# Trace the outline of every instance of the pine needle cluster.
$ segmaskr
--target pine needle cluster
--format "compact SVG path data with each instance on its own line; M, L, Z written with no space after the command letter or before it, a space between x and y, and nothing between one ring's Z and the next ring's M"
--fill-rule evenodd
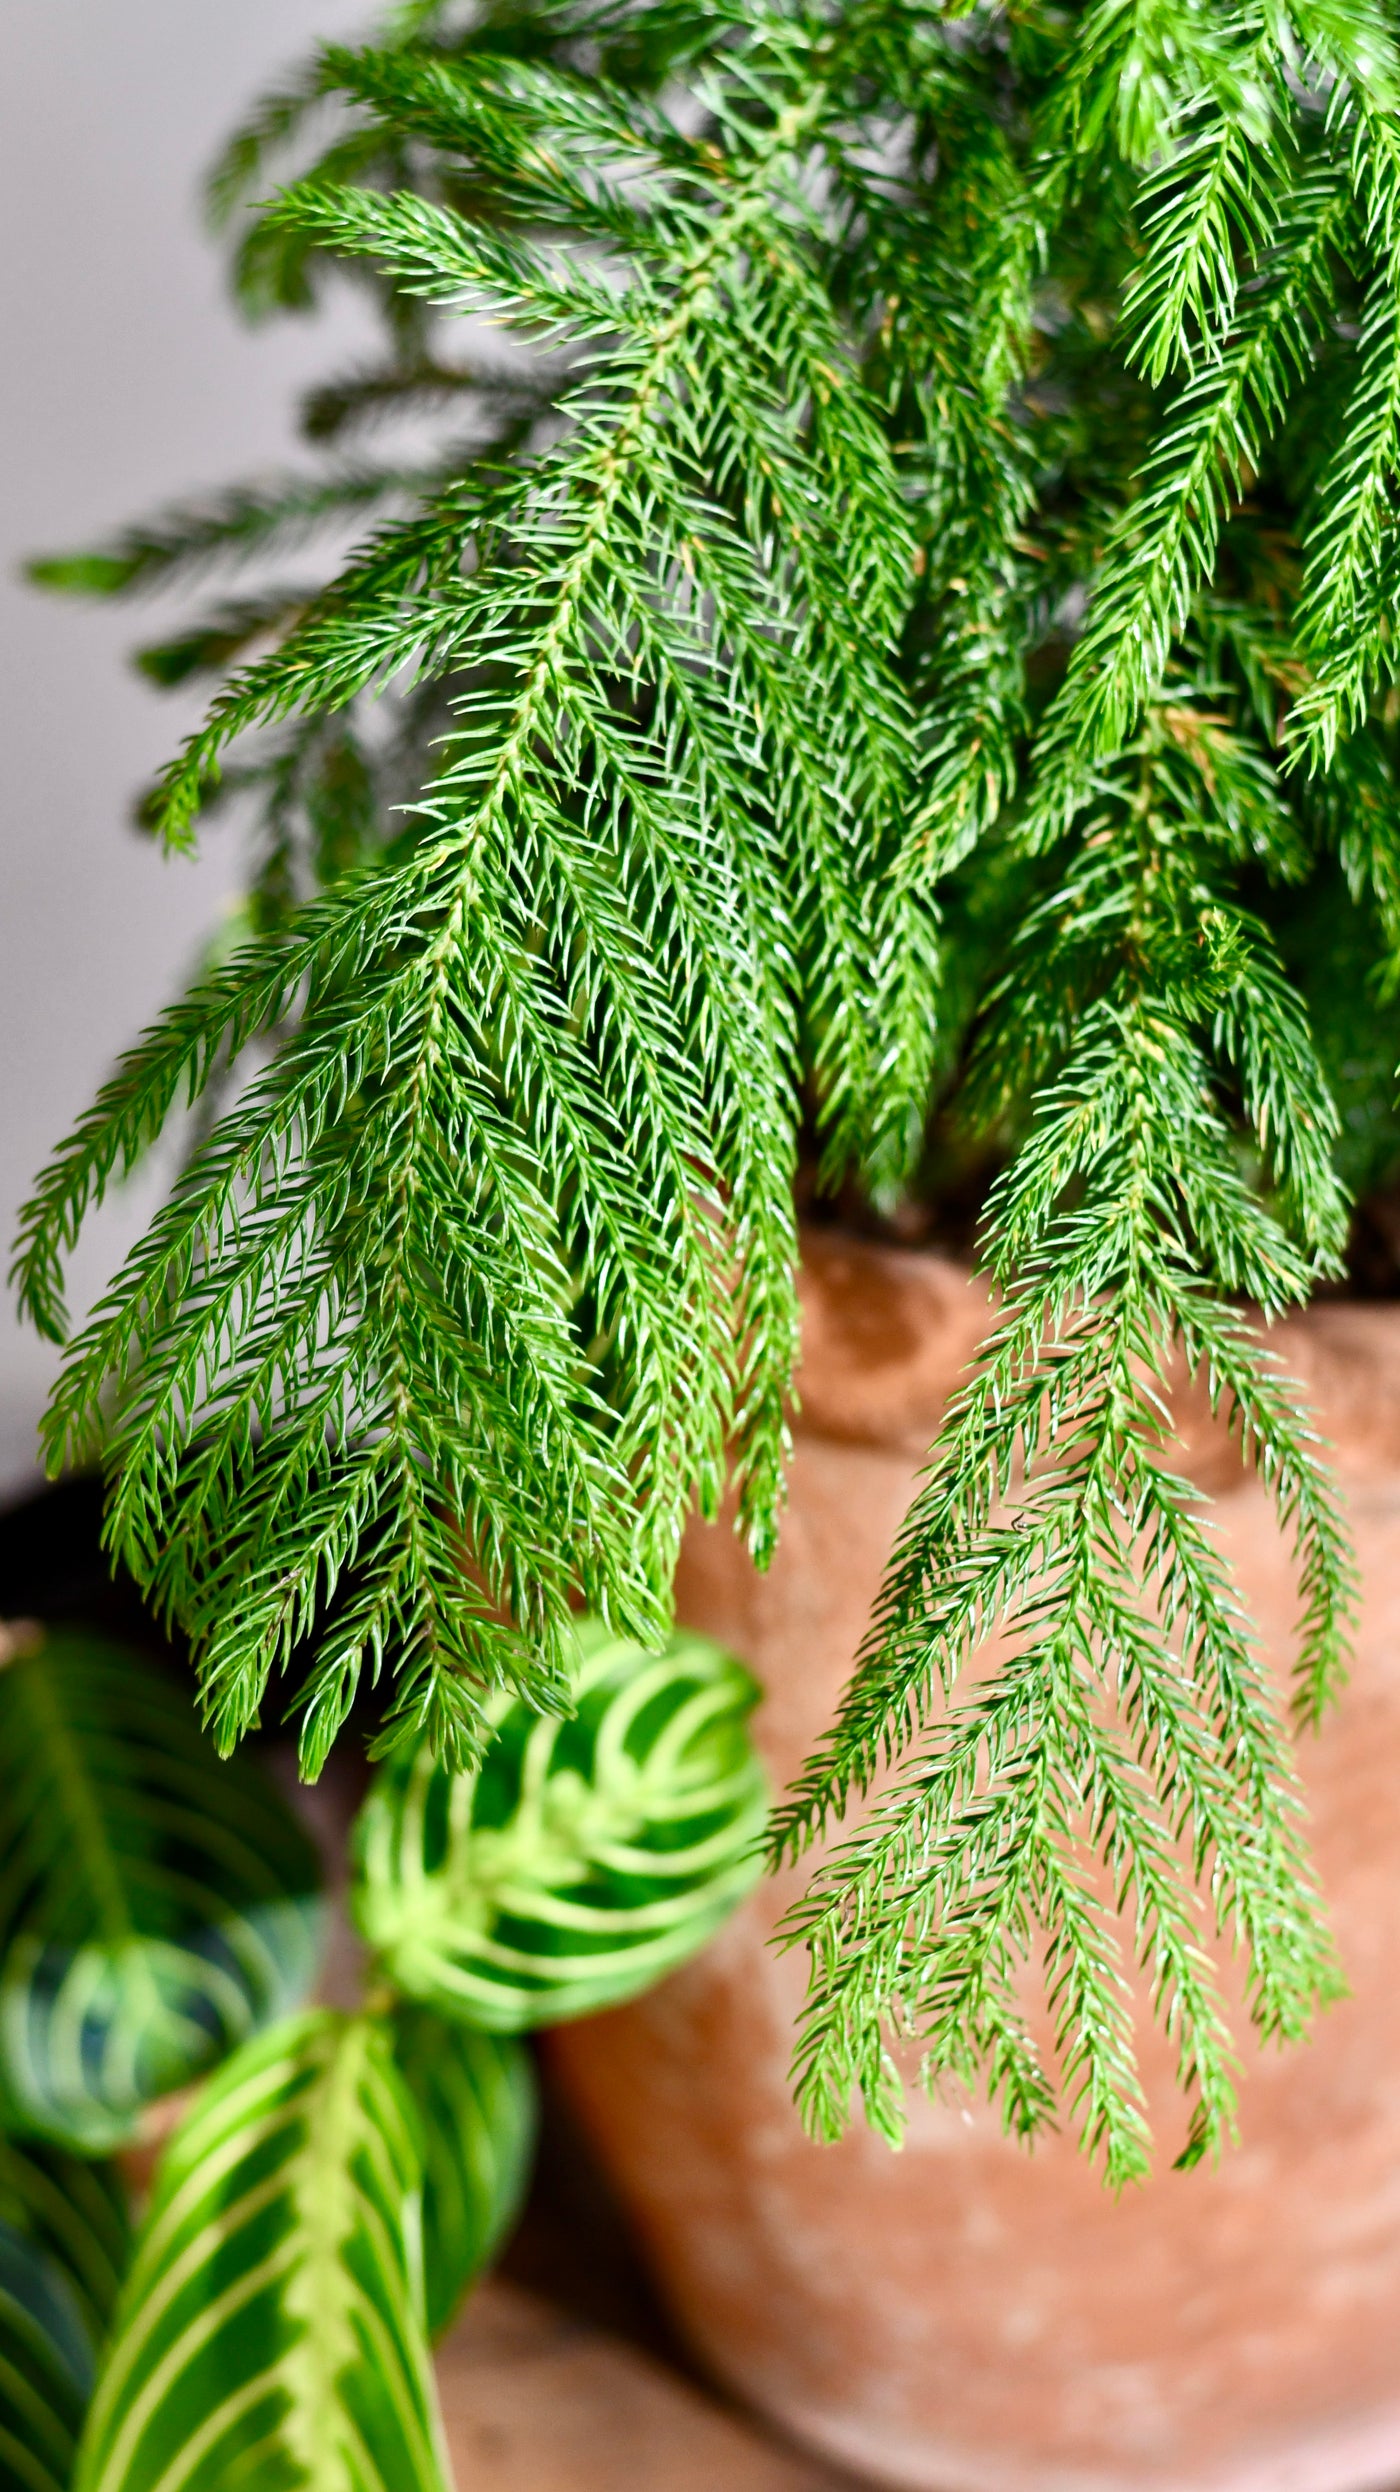
M568 1617L580 1595L626 1634L661 1633L680 1528L732 1484L759 1561L777 1533L795 1336L793 1182L800 1147L888 1204L917 1170L934 1090L1008 1153L984 1226L1001 1314L934 1451L840 1719L774 1823L774 1856L796 1855L877 1784L873 1807L825 1853L793 1928L813 1957L798 2088L815 2128L899 2120L892 2042L916 2043L930 2078L979 2074L1022 2133L1067 2107L1117 2183L1146 2162L1127 1965L1143 1962L1192 2102L1188 2159L1230 2132L1232 2052L1210 1932L1244 1950L1256 2024L1295 2035L1336 1982L1279 1708L1195 1494L1172 1470L1168 1372L1203 1376L1296 1542L1303 1607L1297 1710L1315 1721L1341 1675L1353 1589L1345 1539L1314 1437L1244 1310L1276 1314L1343 1267L1348 1142L1286 925L1313 887L1346 919L1352 991L1380 996L1400 938L1396 597L1400 576L1400 55L1383 0L1082 0L954 7L925 0L412 0L364 50L327 50L255 111L210 186L246 310L303 310L348 271L382 313L383 357L319 387L303 410L316 465L166 512L99 551L35 566L51 585L126 595L219 573L226 593L141 660L158 684L216 679L207 719L146 799L147 824L175 848L232 797L254 825L245 934L134 1048L38 1186L19 1247L21 1301L46 1333L63 1333L62 1261L87 1210L183 1108L197 1111L185 1174L69 1355L49 1420L52 1459L104 1458L112 1545L196 1642L210 1721L231 1745L321 1622L299 1703L306 1771L319 1769L364 1672L396 1674L390 1740L425 1727L449 1762L472 1756L494 1688L566 1706ZM1027 2001L1041 1967L1057 2046L1046 2058Z

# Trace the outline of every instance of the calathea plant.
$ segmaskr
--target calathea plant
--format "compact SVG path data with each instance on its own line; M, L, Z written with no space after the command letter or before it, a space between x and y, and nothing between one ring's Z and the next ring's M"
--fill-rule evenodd
M149 830L178 851L232 798L252 827L244 930L130 1053L38 1185L18 1250L22 1305L61 1335L63 1258L88 1208L182 1111L194 1117L185 1174L68 1356L49 1419L50 1458L105 1461L110 1545L194 1642L208 1724L228 1751L296 1671L304 1771L319 1770L365 1673L393 1676L380 1861L437 1805L412 1776L471 1772L504 1689L545 1717L568 1714L577 1601L649 1647L664 1636L679 1531L729 1493L759 1563L777 1535L796 1334L796 1187L897 1210L970 1138L993 1179L980 1244L1000 1311L932 1456L839 1721L772 1823L774 1857L799 1855L878 1782L876 1805L825 1852L793 1927L813 1966L797 2083L814 2128L900 2118L892 2043L987 2085L1022 2134L1063 2106L1119 2183L1148 2157L1124 1959L1138 1959L1177 2048L1193 2159L1231 2131L1231 2047L1207 1936L1240 1949L1260 2031L1296 2036L1338 1978L1307 1855L1287 1730L1197 1499L1171 1465L1170 1377L1201 1377L1271 1491L1299 1559L1298 1718L1316 1722L1341 1680L1353 1589L1344 1533L1313 1434L1257 1325L1344 1267L1349 1193L1395 1161L1391 977L1400 927L1394 603L1400 352L1400 66L1388 0L1082 0L940 7L932 0L411 0L365 49L327 51L262 101L211 186L247 310L306 309L334 273L358 277L383 317L383 352L308 398L306 466L171 510L100 550L35 566L50 585L122 595L220 572L226 589L140 661L158 683L216 678L207 719L145 800ZM424 1928L390 1947L471 1986L471 1951ZM1026 1967L1042 1969L1056 2049L1037 2045Z
M0 1677L0 2482L36 2492L209 2492L231 2484L357 2486L361 2492L446 2492L449 2481L430 2352L516 2214L529 2168L535 2117L531 2066L518 2034L633 1995L703 1942L756 1876L766 1794L744 1724L756 1690L728 1655L692 1636L648 1652L585 1620L569 1657L579 1708L564 1727L498 1694L480 1771L451 1770L410 1741L372 1781L355 1836L350 1905L370 1950L359 2008L308 2005L323 1912L313 1847L258 1765L221 1760L196 1719L192 1690L135 1654L76 1635L29 1633ZM134 2245L118 2153L173 2090L196 2087L162 2155Z

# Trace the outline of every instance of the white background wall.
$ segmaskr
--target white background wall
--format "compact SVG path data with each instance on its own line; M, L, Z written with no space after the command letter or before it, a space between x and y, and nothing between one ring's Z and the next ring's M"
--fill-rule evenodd
M127 824L129 800L187 725L189 709L153 693L124 664L123 653L146 628L148 610L46 598L16 582L15 566L26 553L78 545L167 498L276 464L292 451L290 412L300 385L358 342L351 305L326 320L243 329L223 298L220 266L199 225L197 179L225 128L310 38L356 32L365 13L347 0L0 0L0 1222L7 1254L15 1213L45 1152L81 1109L115 1053L172 990L220 907L231 873L216 830L199 862L164 861ZM35 1477L35 1428L57 1357L17 1324L8 1297L0 1309L0 1498L21 1492ZM105 1212L73 1272L76 1307L95 1296L152 1198L138 1183Z

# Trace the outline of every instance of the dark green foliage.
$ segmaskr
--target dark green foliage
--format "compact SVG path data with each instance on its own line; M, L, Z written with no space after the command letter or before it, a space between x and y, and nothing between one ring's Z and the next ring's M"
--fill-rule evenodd
M91 2345L98 2346L109 2323L130 2250L130 2220L124 2189L115 2166L81 2157L44 2142L0 2136L0 2223L31 2240L65 2275Z
M1373 900L1364 890L1358 900L1349 893L1340 865L1325 866L1273 908L1280 952L1305 1001L1320 1060L1337 1109L1339 1126L1333 1148L1334 1163L1350 1196L1361 1200L1392 1183L1400 1166L1400 1113L1397 1109L1395 1069L1400 1060L1400 1011L1390 947L1378 931Z
M314 1620L330 1615L299 1703L307 1771L319 1767L364 1669L396 1678L388 1734L469 1764L505 1691L568 1707L571 1606L582 1592L622 1635L660 1639L680 1526L731 1480L756 1555L775 1535L794 1344L792 1183L800 1133L814 1134L820 1183L899 1203L938 1093L968 1152L1006 1158L985 1235L1004 1310L909 1521L843 1714L775 1826L775 1849L795 1852L892 1765L874 1814L826 1860L794 1925L814 1955L800 2083L816 2126L839 2127L854 2084L893 2123L892 2037L918 2043L930 2077L980 2070L1023 2130L1065 2096L1118 2179L1146 2154L1111 1890L1179 2045L1194 2157L1230 2129L1230 2055L1205 1951L1212 1916L1248 1950L1257 2022L1295 2033L1334 1980L1277 1707L1192 1493L1175 1477L1161 1384L1173 1359L1205 1374L1297 1543L1304 1610L1298 1710L1314 1720L1340 1677L1351 1590L1343 1539L1310 1429L1240 1307L1279 1311L1343 1268L1350 1181L1388 1166L1389 1056L1358 1051L1306 913L1345 882L1349 994L1388 994L1400 924L1394 593L1400 577L1400 70L1381 0L1076 0L1060 10L859 0L675 7L670 0L421 0L361 53L330 52L254 113L213 184L246 309L305 308L331 267L355 273L383 312L383 359L327 383L305 410L322 463L274 487L217 496L43 572L54 584L122 591L239 566L235 588L143 660L158 682L219 674L208 719L147 800L149 824L178 847L222 792L254 808L247 938L137 1046L40 1184L20 1244L23 1303L60 1333L63 1260L87 1209L185 1103L200 1110L184 1179L71 1351L51 1414L52 1456L102 1448L113 1545L193 1635L220 1744L247 1727ZM1061 2065L1038 2061L1019 2007L1025 1958L1044 1965ZM287 580L335 520L368 534ZM403 417L411 454L362 455ZM993 1674L955 1683L995 1633Z
M129 2221L124 2194L114 2168L82 2160L57 2148L0 2137L0 2480L10 2492L69 2492L78 2440L99 2354L129 2254Z
M507 2036L477 2032L407 2002L396 2007L390 2019L395 2062L418 2115L423 2149L423 2263L426 2319L434 2339L451 2323L467 2290L493 2258L516 2221L528 2180L537 2123L536 2087L527 2048Z
M33 2239L0 2219L0 2481L15 2492L69 2492L74 2456L92 2382L94 2352L65 2273Z
M85 1636L56 1634L0 1672L0 2094L6 2126L98 2153L130 2138L146 2105L197 2076L246 2034L302 1997L315 1972L320 1929L317 1863L308 1840L249 1759L228 1770L199 1729L190 1698L136 1655Z

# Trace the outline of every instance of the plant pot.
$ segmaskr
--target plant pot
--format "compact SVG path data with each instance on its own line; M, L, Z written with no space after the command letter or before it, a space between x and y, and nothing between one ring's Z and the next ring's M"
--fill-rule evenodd
M1242 2145L1213 2168L1171 2170L1184 2129L1164 2046L1142 2040L1161 2166L1153 2180L1115 2202L1064 2136L1024 2152L985 2106L912 2097L908 2143L897 2155L859 2127L835 2148L809 2142L790 2103L787 2072L804 1966L766 1943L799 1878L767 1883L705 1955L638 2004L555 2034L550 2045L574 2103L617 2182L681 2325L712 2370L794 2435L883 2483L959 2492L1386 2492L1400 2482L1400 1308L1335 1304L1309 1311L1273 1336L1332 1437L1359 1549L1366 1598L1352 1685L1338 1714L1301 1750L1316 1846L1352 1991L1302 2048L1257 2052L1243 2036ZM943 1403L983 1329L987 1301L962 1272L938 1259L817 1236L808 1245L802 1397L787 1522L774 1568L761 1579L724 1527L690 1533L679 1579L680 1614L748 1657L767 1689L758 1729L774 1778L786 1780L830 1717ZM1267 1645L1286 1665L1294 1610L1291 1570L1264 1494L1196 1404L1182 1421L1186 1468L1218 1497L1217 1521Z

